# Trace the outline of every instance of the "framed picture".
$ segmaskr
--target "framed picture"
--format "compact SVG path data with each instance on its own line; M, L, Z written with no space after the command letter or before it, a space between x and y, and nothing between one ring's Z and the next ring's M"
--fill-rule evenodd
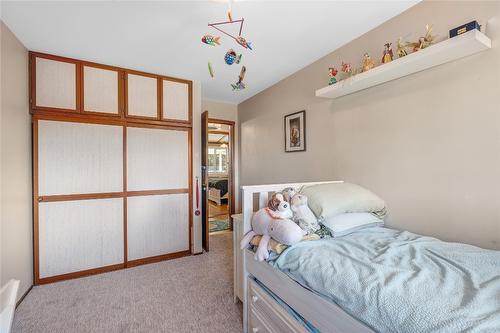
M306 121L305 110L290 114L289 114L284 117L285 143L285 152L289 152L306 151L306 127Z

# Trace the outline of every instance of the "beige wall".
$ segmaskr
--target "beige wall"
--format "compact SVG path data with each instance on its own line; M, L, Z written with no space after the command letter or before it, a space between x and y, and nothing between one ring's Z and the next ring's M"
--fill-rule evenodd
M239 141L238 110L238 106L234 104L219 102L207 100L202 100L202 111L209 111L209 117L219 119L233 121L236 123L235 128L235 163L234 167L235 179L235 211L238 212L240 211L239 199L240 197L239 182Z
M238 106L241 131L240 181L241 185L316 180L341 179L363 185L377 193L387 201L389 208L388 226L434 236L447 240L466 242L489 248L500 249L500 53L498 44L500 35L500 2L435 2L425 1L405 12L248 100ZM493 39L494 49L334 100L313 97L315 90L328 84L328 66L340 66L341 60L359 63L364 52L368 51L379 62L384 43L413 32L408 38L415 38L425 32L425 24L433 23L435 32L442 38L446 37L449 29L475 19L484 24L491 17L486 33ZM284 153L283 115L304 109L307 115L307 152Z
M17 279L21 281L18 299L26 292L33 283L32 242L32 202L31 145L31 121L29 113L28 94L28 54L25 48L1 21L1 87L0 132L1 152L0 156L1 172L1 198L0 202L1 210L1 240L0 244L1 252L0 264L1 270L1 286L11 279Z

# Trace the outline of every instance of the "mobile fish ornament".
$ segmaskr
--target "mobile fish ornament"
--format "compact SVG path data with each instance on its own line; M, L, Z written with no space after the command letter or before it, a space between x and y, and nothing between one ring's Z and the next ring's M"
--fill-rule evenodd
M214 74L212 66L210 62L208 62L208 68L209 74L211 78L214 78Z
M246 71L246 67L244 66L242 66L238 80L235 84L231 84L231 86L233 89L234 90L232 91L245 89L246 86L245 85L243 82Z
M234 63L239 64L241 60L242 54L237 55L237 54L233 49L229 49L225 55L224 60L227 65L231 65Z
M207 34L208 35L204 35L201 40L204 43L213 46L220 45L219 39L220 41L220 36L217 36L217 37Z

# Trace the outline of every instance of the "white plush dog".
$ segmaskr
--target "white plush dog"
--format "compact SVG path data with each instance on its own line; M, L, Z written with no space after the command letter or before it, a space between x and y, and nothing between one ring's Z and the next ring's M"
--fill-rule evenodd
M315 215L308 206L307 201L307 197L299 193L295 193L290 200L291 208L293 212L293 219L300 227L303 230L308 234L313 233L320 229L320 226Z
M240 244L241 249L245 248L250 242L255 235L263 235L255 254L255 260L262 261L269 257L268 246L271 237L278 242L287 245L292 245L302 240L305 233L299 226L290 219L293 215L289 203L283 200L283 195L279 193L273 195L268 207L262 208L253 215L252 220L252 230L245 235Z

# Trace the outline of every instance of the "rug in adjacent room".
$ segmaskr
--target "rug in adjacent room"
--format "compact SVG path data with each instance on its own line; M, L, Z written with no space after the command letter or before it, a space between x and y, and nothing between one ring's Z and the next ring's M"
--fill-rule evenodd
M229 219L228 217L226 218L213 218L209 219L209 232L215 232L219 231L228 230L230 227L229 223Z

